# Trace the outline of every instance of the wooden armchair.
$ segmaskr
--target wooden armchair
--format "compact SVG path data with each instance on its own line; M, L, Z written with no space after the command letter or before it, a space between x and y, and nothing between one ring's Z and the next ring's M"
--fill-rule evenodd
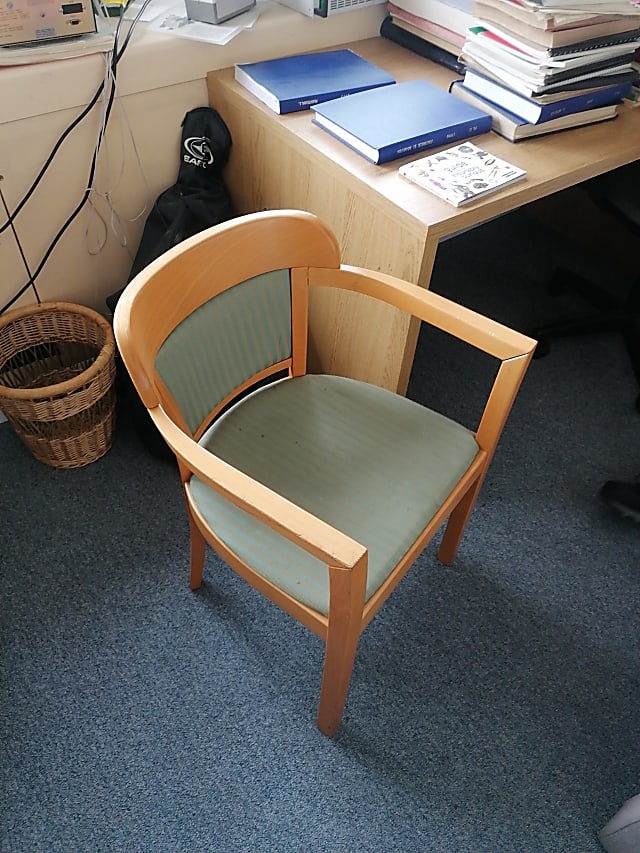
M250 584L326 641L326 650L317 721L320 731L331 736L340 725L360 635L439 528L449 519L437 556L445 564L451 563L536 342L424 289L380 273L340 264L340 251L334 235L316 216L303 212L282 210L245 215L192 237L153 262L128 285L117 306L114 322L119 351L151 418L178 459L191 530L191 589L198 589L202 580L206 542ZM501 363L479 425L474 431L390 391L345 377L306 374L308 301L312 287L343 288L392 304L494 356Z

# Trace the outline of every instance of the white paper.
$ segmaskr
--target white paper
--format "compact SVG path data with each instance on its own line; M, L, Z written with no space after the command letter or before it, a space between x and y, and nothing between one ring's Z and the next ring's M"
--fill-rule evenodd
M147 22L147 30L218 45L225 45L244 29L253 27L259 16L268 7L268 0L258 0L255 7L221 24L212 24L189 20L183 0L152 0L139 20ZM125 18L134 18L142 6L141 0L136 0L127 7Z
M184 4L176 3L176 0L151 0L142 13L139 19L140 22L149 22L153 21L162 15L165 16L182 6L184 9ZM127 5L124 15L124 19L128 21L133 20L140 11L144 4L142 0L135 0Z

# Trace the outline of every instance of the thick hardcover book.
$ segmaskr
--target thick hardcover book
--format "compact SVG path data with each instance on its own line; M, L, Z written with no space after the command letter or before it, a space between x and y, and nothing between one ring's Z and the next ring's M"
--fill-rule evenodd
M448 92L422 79L416 79L360 93L312 107L314 122L373 163L380 164L424 150L486 132L491 129L491 116L461 101Z
M400 175L457 207L475 200L491 192L497 191L526 176L526 170L508 162L469 142L465 142L459 145L400 166L398 171Z
M296 55L258 62L237 64L235 68L235 80L277 113L281 114L309 109L312 105L369 89L391 85L395 82L390 74L348 49L333 50Z
M565 115L537 124L532 124L503 108L483 98L476 93L465 87L461 81L454 81L451 87L451 91L456 97L489 113L492 118L492 130L512 142L516 142L524 139L612 119L616 117L618 113L617 105L598 107Z
M387 15L381 24L380 35L419 55L458 73L464 73L464 67L458 60L458 49L453 53L414 33L406 30L396 24L390 15Z
M394 25L440 49L445 51L455 58L460 51L462 45L444 38L423 28L418 27L402 18L393 16L392 19Z
M421 18L396 6L392 3L387 3L388 12L395 24L399 26L402 24L411 25L412 29L408 30L418 32L424 37L431 38L435 36L448 45L450 50L453 48L457 54L463 45L465 40L465 34L461 34L440 25L427 19Z
M569 92L561 99L548 103L541 103L534 98L527 97L471 69L467 69L464 80L464 87L532 124L543 123L567 115L595 108L617 104L629 94L631 87L631 82L600 87L573 95Z
M412 14L440 25L463 35L468 27L472 25L474 19L473 0L394 0L394 5Z

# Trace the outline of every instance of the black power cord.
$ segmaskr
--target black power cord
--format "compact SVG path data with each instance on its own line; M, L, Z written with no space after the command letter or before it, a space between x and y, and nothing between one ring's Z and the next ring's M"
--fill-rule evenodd
M123 19L121 15L115 30L111 64L111 75L112 83L105 112L105 116L93 154L86 189L79 203L56 234L33 273L29 273L30 279L0 310L0 314L6 312L31 286L37 294L34 282L43 269L59 241L89 199L100 149L111 112L114 98L117 67L126 50L137 24L151 0L145 0L133 19L121 48L117 47ZM69 135L91 111L103 93L105 86L104 79L88 104L60 136L31 186L12 213L5 207L8 219L0 228L0 234L10 227L17 238L14 224L16 217L25 206L50 166L63 143Z
M38 304L42 303L37 289L23 249L16 230L11 216L8 207L2 188L1 183L4 179L4 175L0 175L0 199L5 212L8 218L8 222L11 228L15 241L20 253L24 266L29 277L29 282L27 286L32 287Z

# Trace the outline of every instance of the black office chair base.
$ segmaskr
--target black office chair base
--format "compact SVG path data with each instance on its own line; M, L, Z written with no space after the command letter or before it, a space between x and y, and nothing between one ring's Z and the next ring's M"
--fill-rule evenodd
M590 281L569 270L560 269L555 272L549 289L552 294L559 295L570 291L578 294L598 312L580 318L568 319L540 326L529 332L538 342L534 357L542 358L550 352L552 339L601 332L617 332L622 334L636 380L640 387L640 276L633 284L624 300L616 300L614 296ZM640 394L634 405L640 413Z
M569 291L578 294L597 314L573 320L546 325L535 330L530 334L538 339L537 356L542 357L550 351L550 340L554 337L582 334L599 331L615 331L622 334L636 380L640 387L640 276L633 282L624 298L618 299L605 288L601 287L569 270L559 269L553 276L549 290L558 295ZM633 235L640 233L640 205L638 201L638 188L640 184L640 159L584 183L586 190L592 201L608 215L622 224L623 229ZM636 407L640 412L640 395L636 401Z

